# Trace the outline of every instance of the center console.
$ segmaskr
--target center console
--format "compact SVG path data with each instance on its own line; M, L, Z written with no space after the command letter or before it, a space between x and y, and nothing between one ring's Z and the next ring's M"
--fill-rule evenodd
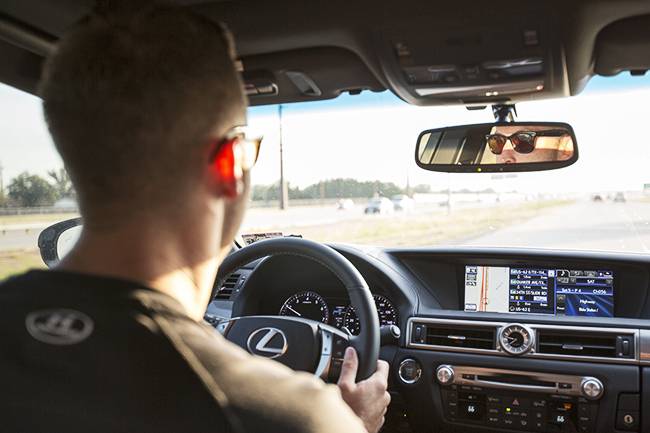
M594 424L598 410L598 401L604 392L604 387L601 381L595 377L551 374L465 366L441 365L436 368L436 379L441 386L441 397L445 418L452 422L457 421L486 425L490 427L524 431L565 431L588 432L594 431Z

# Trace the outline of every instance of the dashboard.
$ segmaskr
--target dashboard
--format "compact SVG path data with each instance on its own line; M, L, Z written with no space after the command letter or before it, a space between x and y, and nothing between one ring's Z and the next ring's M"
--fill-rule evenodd
M650 259L642 255L520 249L459 248L389 249L342 245L332 245L360 271L371 289L381 325L396 325L402 330L398 341L380 347L380 357L391 364L389 387L393 397L385 431L442 433L461 431L470 433L523 432L611 432L650 431L650 421L640 415L650 412ZM249 315L281 315L306 317L358 334L358 322L342 284L325 268L300 257L277 256L260 260L240 269L224 295L217 287L217 295L207 311L222 317Z
M347 299L339 298L340 299L331 298L327 300L316 291L304 291L292 295L284 301L278 313L282 316L290 316L306 318L330 325L340 329L346 329L353 335L358 335L360 331L360 324L354 308ZM380 326L396 325L398 321L398 313L391 301L383 295L373 294L374 302L377 310Z

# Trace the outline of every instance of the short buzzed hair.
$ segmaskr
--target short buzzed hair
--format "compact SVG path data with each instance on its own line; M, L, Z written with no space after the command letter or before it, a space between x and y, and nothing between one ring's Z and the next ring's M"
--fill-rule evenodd
M227 124L246 110L241 81L234 65L234 50L229 33L221 25L179 7L150 3L124 1L121 6L101 7L69 31L60 41L55 52L47 61L40 87L46 119L57 149L61 155L77 191L83 217L99 216L113 205L155 208L182 203L182 195L201 174L201 157L207 162L206 141L214 129L236 126Z

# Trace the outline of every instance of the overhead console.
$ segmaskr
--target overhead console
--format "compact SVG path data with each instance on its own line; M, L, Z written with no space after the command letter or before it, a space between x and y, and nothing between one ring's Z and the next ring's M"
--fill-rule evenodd
M480 105L520 101L532 99L565 96L569 94L563 48L552 27L546 27L537 19L526 19L525 13L516 27L500 21L498 17L463 17L462 26L452 20L446 25L433 27L423 22L414 23L407 28L386 31L380 41L384 72L394 91L408 102L419 105L448 104Z

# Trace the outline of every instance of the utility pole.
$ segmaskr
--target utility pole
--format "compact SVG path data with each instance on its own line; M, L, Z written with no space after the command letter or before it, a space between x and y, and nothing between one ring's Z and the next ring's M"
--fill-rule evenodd
M3 174L3 167L1 163L0 164L0 197L4 197L4 191Z
M282 124L282 104L279 104L278 107L279 129L279 141L280 163L280 183L279 206L281 210L286 210L288 207L288 190L284 175L283 143Z

